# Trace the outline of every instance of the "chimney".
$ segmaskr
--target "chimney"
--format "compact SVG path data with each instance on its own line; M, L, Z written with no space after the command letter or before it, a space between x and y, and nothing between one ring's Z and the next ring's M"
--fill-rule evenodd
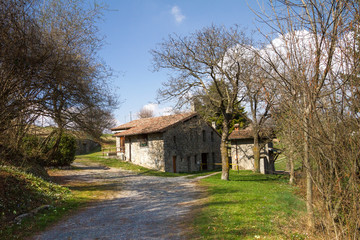
M212 126L215 130L216 128L216 124L213 120L212 122Z
M239 131L239 124L235 124L234 126L234 130L237 131Z
M196 112L196 109L194 101L193 100L190 104L191 110L191 112Z

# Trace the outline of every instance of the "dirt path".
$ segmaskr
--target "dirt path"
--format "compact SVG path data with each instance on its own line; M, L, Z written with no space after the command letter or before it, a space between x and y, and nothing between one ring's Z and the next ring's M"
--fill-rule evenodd
M73 240L78 239L186 239L186 234L191 231L190 222L190 211L199 201L201 193L194 180L187 179L183 177L170 178L136 175L132 172L113 168L106 168L99 166L88 166L76 164L80 170L69 170L61 171L59 174L64 182L84 182L98 184L109 184L109 192L103 201L92 205L54 226L48 230L32 238L33 239L69 239Z

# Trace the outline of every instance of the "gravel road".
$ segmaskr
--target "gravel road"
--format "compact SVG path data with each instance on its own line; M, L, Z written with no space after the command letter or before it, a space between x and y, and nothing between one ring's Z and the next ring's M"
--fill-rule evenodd
M99 166L87 166L79 164L77 166L79 170L70 170L62 171L64 181L95 182L111 183L112 194L102 201L87 207L78 213L73 215L44 232L30 239L42 240L55 239L129 239L186 239L191 229L189 224L191 217L191 208L200 202L201 190L195 185L196 180L193 180L182 177L171 178L137 175L132 172L113 168L106 168Z

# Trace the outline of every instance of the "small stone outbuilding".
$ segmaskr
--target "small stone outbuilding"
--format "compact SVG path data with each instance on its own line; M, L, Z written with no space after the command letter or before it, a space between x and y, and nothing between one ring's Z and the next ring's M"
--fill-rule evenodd
M231 143L231 149L232 169L237 170L235 169L250 170L254 170L254 152L253 154L254 143L253 130L251 126L244 129L239 129L239 127L235 125L235 130L229 135L229 139ZM260 151L260 172L264 174L274 173L275 171L274 162L278 153L276 149L273 148L273 144L272 140L273 134L260 134L260 140L259 138L261 148Z
M220 137L218 133L200 117L196 112L187 113L165 116L150 118L145 118L132 121L111 129L115 134L116 140L117 154L121 159L149 168L169 172L192 172L206 170L211 170L220 167L221 160L220 149Z

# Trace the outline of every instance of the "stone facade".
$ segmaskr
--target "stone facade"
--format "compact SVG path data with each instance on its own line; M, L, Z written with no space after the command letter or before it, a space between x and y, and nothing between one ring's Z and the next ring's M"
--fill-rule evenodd
M131 136L125 138L125 154L124 152L125 160L131 162L135 164L149 168L163 171L165 170L164 157L164 143L162 139L163 135L162 133L156 133L152 134L148 134Z
M251 126L244 129L239 129L239 125L237 123L233 132L229 136L231 143L231 149L232 169L254 170L254 156L253 149L254 145L253 130ZM275 160L274 155L274 150L272 142L274 135L271 129L264 129L260 134L260 147L261 145L260 154L260 173L266 174L275 172L274 163Z
M118 155L127 161L149 168L169 172L192 172L206 170L211 170L217 167L221 167L220 143L221 139L217 132L196 114L194 114L177 122L155 132L149 133L138 132L138 134L126 135L126 131L117 133L116 137L117 148L121 149L120 137L124 137L124 151L118 151ZM154 122L161 121L160 117L152 119ZM141 125L142 123L138 121L136 124ZM152 123L145 123L149 125ZM116 129L121 129L121 125L120 127ZM152 128L150 126L146 129Z
M253 155L254 139L236 139L231 141L231 149L232 169L237 170L237 166L241 170L254 170L254 153ZM271 162L272 154L270 150L272 147L272 143L270 142L265 144L265 145L260 151L260 172L264 174L269 172L269 166Z
M77 146L76 151L76 155L85 154L87 154L93 151L101 149L101 145L98 143L92 140L88 139L76 139L76 144Z
M170 129L164 133L164 149L165 171L170 172L190 172L215 169L218 165L215 163L221 163L220 146L220 136L215 131L215 130L199 118L193 118L187 122Z

